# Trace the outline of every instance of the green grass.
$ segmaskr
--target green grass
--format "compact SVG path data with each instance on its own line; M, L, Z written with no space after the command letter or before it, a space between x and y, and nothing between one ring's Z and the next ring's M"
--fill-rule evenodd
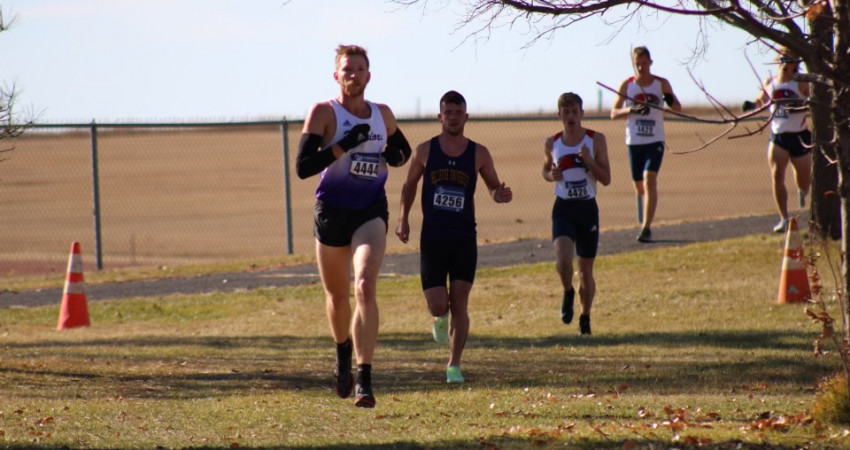
M784 241L776 236L753 236L733 240L599 257L596 268L598 290L593 315L593 337L578 337L576 324L564 326L559 317L560 289L552 263L480 270L470 300L471 330L462 365L467 384L447 386L444 370L449 351L431 341L428 316L417 277L385 277L379 282L381 326L373 378L378 404L374 411L355 408L351 399L338 399L331 390L333 346L324 312L323 292L319 284L242 292L129 299L89 303L92 327L54 331L59 306L0 310L0 447L142 448L285 447L386 448L524 448L537 445L577 448L667 448L671 447L752 448L847 447L850 443L842 426L815 421L810 414L820 380L839 371L837 359L812 357L812 344L820 330L804 314L805 305L777 305L776 296Z

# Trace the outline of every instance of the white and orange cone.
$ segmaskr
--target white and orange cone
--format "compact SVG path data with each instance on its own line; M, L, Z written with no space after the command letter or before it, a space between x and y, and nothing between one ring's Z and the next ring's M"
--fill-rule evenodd
M804 258L802 242L798 229L796 217L792 217L789 222L788 229L786 233L786 239L777 303L781 304L806 302L810 301L812 297L807 274L807 270Z
M83 267L79 242L73 242L71 248L59 317L57 329L60 330L82 326L90 326L90 321L87 306L87 302L83 272Z

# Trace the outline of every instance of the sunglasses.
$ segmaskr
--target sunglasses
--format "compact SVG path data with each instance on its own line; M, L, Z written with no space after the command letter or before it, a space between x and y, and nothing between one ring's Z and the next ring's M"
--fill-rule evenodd
M786 64L799 63L799 60L795 58L787 57L786 57L782 56L784 57L780 57L779 62L782 63Z

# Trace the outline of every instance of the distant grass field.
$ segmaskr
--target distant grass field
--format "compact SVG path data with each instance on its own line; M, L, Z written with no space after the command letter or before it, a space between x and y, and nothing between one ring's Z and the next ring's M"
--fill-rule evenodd
M191 128L111 129L101 126L97 143L102 237L101 249L105 268L170 266L282 255L288 253L286 209L291 209L294 254L313 253L312 210L317 179L290 179L291 205L286 204L281 129L269 126L240 128ZM88 132L32 132L19 139L0 167L0 187L3 191L0 225L0 276L33 273L63 276L71 241L80 241L88 274L96 263L92 175L92 142ZM683 156L675 153L694 149L726 128L720 126L677 121L667 121L667 150L659 180L660 199L657 223L763 214L774 210L765 153L767 134L732 140L722 139L705 150ZM476 196L478 229L482 243L548 235L553 186L540 177L544 139L561 128L557 119L521 120L474 120L467 125L467 135L491 148L500 177L514 190L514 203L496 206L481 188ZM589 117L584 125L607 135L613 175L612 185L600 189L601 227L606 229L636 226L635 202L623 135L624 122ZM410 250L391 235L397 220L400 187L407 172L404 168L391 170L387 188L390 207L390 250ZM436 121L412 121L401 123L406 135L414 145L440 132ZM293 121L288 129L289 165L293 171L301 124ZM413 213L411 226L418 233L419 214Z
M381 328L374 366L377 409L364 411L336 397L330 389L333 355L320 284L278 289L91 302L92 327L55 332L57 307L6 309L0 317L0 447L13 448L427 448L525 448L532 447L605 448L848 448L850 436L843 427L814 420L810 413L819 380L838 371L837 359L813 359L812 343L820 331L804 314L805 304L777 305L775 301L784 240L779 236L765 235L601 257L597 261L598 292L593 315L593 337L578 337L576 325L564 326L559 319L559 284L551 263L480 270L470 301L472 325L462 367L468 382L460 386L445 385L444 368L449 351L431 341L428 316L417 277L382 277L379 284Z

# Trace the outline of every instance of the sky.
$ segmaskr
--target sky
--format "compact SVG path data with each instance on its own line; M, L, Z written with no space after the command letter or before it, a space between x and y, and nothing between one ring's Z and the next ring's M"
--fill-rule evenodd
M630 56L632 47L646 45L653 55L652 73L667 78L684 106L710 104L699 85L725 104L736 105L759 94L759 80L771 74L773 54L753 43L750 36L731 27L718 25L708 30L708 49L699 60L688 62L698 44L698 21L692 17L649 17L623 25L609 25L593 17L538 39L526 20L492 29L487 35L472 36L484 23L463 24L467 1L433 0L408 8L383 0L0 0L5 20L16 18L12 28L0 34L0 83L18 89L17 109L36 116L39 123L165 121L221 121L302 119L312 104L335 97L340 90L333 80L335 48L340 44L358 44L369 50L372 78L366 92L367 99L389 105L398 118L436 116L440 95L454 88L466 97L470 115L555 113L556 98L563 92L574 91L584 98L586 114L609 109L615 96L597 82L615 89L632 71ZM605 16L614 21L625 9Z

